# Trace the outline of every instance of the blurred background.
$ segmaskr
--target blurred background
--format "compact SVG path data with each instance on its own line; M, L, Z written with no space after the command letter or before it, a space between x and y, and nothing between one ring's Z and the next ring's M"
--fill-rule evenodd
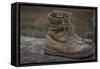
M20 34L26 36L34 37L39 38L45 38L45 36L48 30L48 22L49 24L48 17L48 13L54 10L59 10L68 12L72 12L73 16L71 17L73 17L73 21L72 22L75 26L77 34L83 38L88 38L93 39L95 38L94 34L95 36L95 29L94 31L95 23L95 10L88 9L84 9L68 8L67 7L65 8L49 7L32 6L31 6L21 6L20 9Z

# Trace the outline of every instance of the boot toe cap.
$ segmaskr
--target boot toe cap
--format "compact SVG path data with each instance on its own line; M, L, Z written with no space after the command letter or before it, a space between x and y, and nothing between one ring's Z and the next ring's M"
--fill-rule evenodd
M80 50L79 53L75 54L73 58L83 58L88 57L92 55L93 55L94 51L94 49L92 45L90 45L84 44L86 45L82 45Z

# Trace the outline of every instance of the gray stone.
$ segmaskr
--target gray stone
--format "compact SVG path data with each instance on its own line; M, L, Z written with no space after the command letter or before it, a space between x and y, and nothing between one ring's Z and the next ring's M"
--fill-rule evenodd
M19 36L21 37L20 42L21 46L20 44L20 62L21 64L32 63L38 63L51 62L56 62L67 61L65 62L70 61L76 61L76 59L70 59L59 56L53 56L44 54L45 40L46 39L42 39L30 37L24 36Z

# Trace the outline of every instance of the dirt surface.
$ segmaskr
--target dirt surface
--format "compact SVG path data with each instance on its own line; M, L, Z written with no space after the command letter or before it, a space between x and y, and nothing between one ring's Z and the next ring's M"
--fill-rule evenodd
M44 52L45 43L45 39L41 38L43 39L30 37L25 36L21 36L21 40L20 43L21 41L20 54L20 62L21 64L32 63L37 63L50 62L55 62L68 61L78 61L75 59L70 59L58 56L56 56L46 55ZM87 60L86 58L85 60Z

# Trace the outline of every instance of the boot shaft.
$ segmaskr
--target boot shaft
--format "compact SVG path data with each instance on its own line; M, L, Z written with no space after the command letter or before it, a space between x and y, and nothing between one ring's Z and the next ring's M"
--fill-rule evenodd
M65 41L66 37L68 39L70 39L68 38L74 34L73 29L74 31L73 27L74 27L72 24L72 13L68 12L58 11L52 11L54 12L50 12L48 15L49 22L49 26L48 35L54 38L57 38L59 41L60 38L65 39L62 41Z

